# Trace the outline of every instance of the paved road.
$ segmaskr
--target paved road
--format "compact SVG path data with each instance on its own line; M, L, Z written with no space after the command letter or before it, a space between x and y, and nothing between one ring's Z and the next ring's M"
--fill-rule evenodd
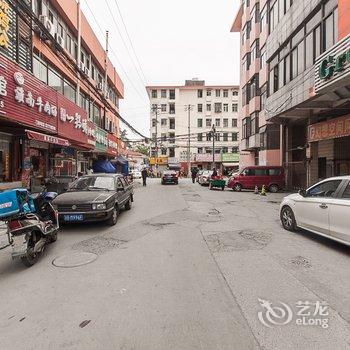
M150 180L147 188L137 187L132 211L122 213L117 225L112 228L100 224L64 227L57 242L47 249L38 264L29 269L23 268L20 263L10 261L8 249L0 252L0 329L1 349L214 349L350 349L350 288L349 249L340 245L304 232L293 234L281 229L278 219L278 204L283 195L279 194L261 197L249 192L211 191L183 179L179 186L161 186L157 180ZM297 301L327 301L329 328L296 324ZM258 313L265 310L259 303L259 299L268 301L273 306L282 306L281 301L291 308L293 319L279 317L279 309L272 309L272 313L260 313L267 327L259 320ZM80 267L68 268L55 267L52 262L55 258L64 264L74 264L75 260L84 257L93 253L96 260Z

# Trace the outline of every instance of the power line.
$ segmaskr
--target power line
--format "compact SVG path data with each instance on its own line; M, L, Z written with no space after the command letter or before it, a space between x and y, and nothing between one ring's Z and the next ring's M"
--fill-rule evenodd
M126 78L134 89L136 93L137 93L141 100L144 100L145 98L146 97L141 95L141 94L134 84L124 68L117 56L117 55L114 50L113 47L110 47L110 50L113 55L118 63ZM103 36L105 35L105 33L99 23L97 19L92 10L88 4L87 0L85 3L94 20L98 27L100 31Z
M137 62L139 66L141 73L143 76L146 82L146 84L148 80L145 75L143 70L139 59L133 44L128 31L124 20L119 6L117 0L114 0L115 3L122 21L124 28L128 38L130 44L133 52L135 56Z
M110 6L109 5L107 0L105 0L105 2L109 11L113 21L117 29L119 35L122 40L123 43L131 60L131 62L139 78L143 85L144 86L146 85L145 81L143 81L138 69L135 64L129 49L122 35L117 22L113 13Z

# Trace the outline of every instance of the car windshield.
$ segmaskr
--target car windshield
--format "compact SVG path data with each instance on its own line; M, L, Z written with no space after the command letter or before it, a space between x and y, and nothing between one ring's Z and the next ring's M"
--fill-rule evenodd
M162 174L166 175L174 175L177 173L173 171L164 171L165 172Z
M70 188L70 190L114 190L114 179L113 177L103 176L93 176L89 177L83 177L78 179L74 182Z

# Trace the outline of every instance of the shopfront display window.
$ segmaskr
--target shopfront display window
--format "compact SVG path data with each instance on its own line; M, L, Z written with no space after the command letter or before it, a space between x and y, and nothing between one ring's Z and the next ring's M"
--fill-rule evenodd
M11 178L12 150L12 135L7 134L3 133L0 133L0 182L9 182L12 180Z

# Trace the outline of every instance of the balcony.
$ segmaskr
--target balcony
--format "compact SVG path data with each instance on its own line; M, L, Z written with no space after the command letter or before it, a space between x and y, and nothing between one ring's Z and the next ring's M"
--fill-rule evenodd
M249 68L248 79L249 80L257 73L259 73L260 69L260 58L256 58L251 64Z
M264 29L261 31L259 37L260 49L264 46L267 40L269 34L268 29L268 25L265 25Z
M261 105L261 101L260 96L256 96L252 98L249 103L249 115L257 111L260 111Z
M250 34L250 42L253 43L256 39L260 37L260 22L256 23L253 23L252 28Z
M244 56L249 52L250 52L250 46L251 42L250 39L247 39L241 46L241 58L242 60Z
M258 133L249 137L248 142L248 150L260 149L260 134Z
M266 64L264 67L260 69L259 74L259 87L262 87L268 80L268 69Z

